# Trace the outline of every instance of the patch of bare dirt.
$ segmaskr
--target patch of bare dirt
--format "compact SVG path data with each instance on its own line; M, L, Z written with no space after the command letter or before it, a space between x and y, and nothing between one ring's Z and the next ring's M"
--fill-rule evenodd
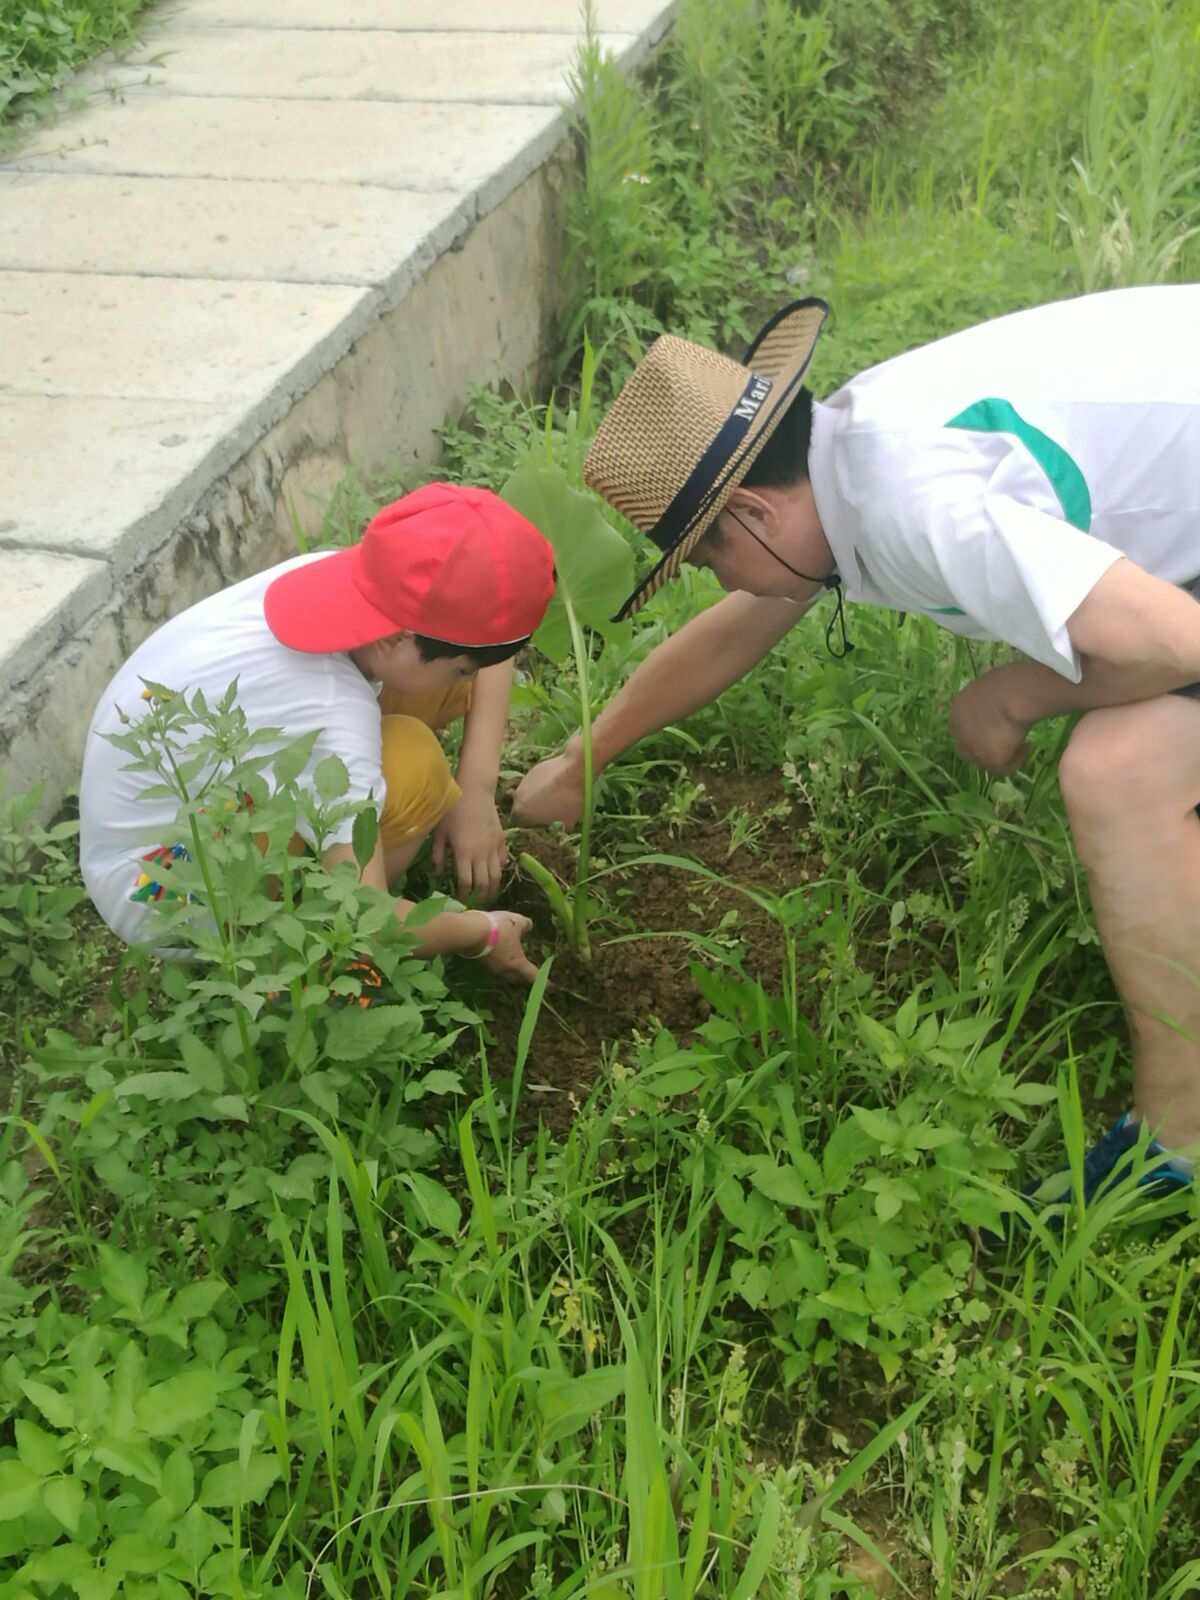
M692 776L705 786L687 820L673 828L664 823L649 827L638 846L638 854L668 854L692 860L728 881L715 882L683 869L661 864L630 865L600 880L606 910L594 923L592 960L583 963L567 946L539 888L520 876L504 892L504 906L530 916L536 928L527 945L534 960L556 951L551 984L526 1068L525 1085L544 1121L558 1129L568 1125L598 1070L606 1047L661 1024L685 1041L711 1010L691 980L689 964L706 956L689 935L716 939L769 989L777 984L783 945L779 929L735 884L781 895L819 872L806 854L805 815L771 774L745 774L705 768ZM492 1017L493 1044L489 1056L495 1071L506 1072L513 1062L526 998L523 991L491 991L483 1000ZM514 842L513 857L527 851L568 884L574 875L574 845L550 833L529 831ZM741 843L731 831L730 813L748 818L750 841Z

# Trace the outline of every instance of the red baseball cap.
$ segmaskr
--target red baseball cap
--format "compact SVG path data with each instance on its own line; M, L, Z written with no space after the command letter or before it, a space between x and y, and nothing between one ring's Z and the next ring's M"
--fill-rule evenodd
M265 618L274 636L290 648L314 654L350 650L404 630L472 648L514 643L529 638L541 621L554 589L553 548L533 524L491 491L434 482L382 509L368 525L358 545L294 569L271 582L264 597Z

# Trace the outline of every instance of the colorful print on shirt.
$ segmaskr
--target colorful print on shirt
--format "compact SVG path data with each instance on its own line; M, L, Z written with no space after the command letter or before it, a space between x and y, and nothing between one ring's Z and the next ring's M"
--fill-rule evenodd
M143 867L139 871L134 888L129 897L131 901L139 903L158 903L165 899L177 899L186 897L162 882ZM175 861L190 859L188 850L181 843L173 846L158 846L141 858L143 863L153 864L161 875L169 872Z

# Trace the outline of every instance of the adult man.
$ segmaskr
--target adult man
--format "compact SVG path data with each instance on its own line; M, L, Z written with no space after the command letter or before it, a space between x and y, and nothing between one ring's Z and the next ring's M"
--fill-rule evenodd
M958 633L1010 642L1028 659L987 672L956 695L949 717L959 752L992 773L1012 772L1025 757L1027 731L1042 718L1083 711L1060 766L1060 780L1108 962L1130 1018L1135 1068L1134 1108L1088 1155L1084 1177L1089 1198L1129 1164L1144 1122L1158 1187L1191 1182L1190 1153L1200 1145L1200 655L1200 609L1182 586L1200 575L1200 286L1123 290L1019 312L873 367L818 405L800 385L828 307L816 300L796 302L771 319L740 365L674 338L655 343L606 417L587 462L588 481L659 545L663 559L623 608L629 615L687 560L711 568L729 595L655 650L602 713L593 732L597 769L638 738L705 705L761 658L827 585L853 599L927 614ZM580 756L576 744L528 773L516 800L525 821L572 820L578 809Z

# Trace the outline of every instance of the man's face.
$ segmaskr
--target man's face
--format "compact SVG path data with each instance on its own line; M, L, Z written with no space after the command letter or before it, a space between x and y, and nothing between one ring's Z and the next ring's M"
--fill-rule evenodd
M709 568L726 591L741 591L764 598L787 598L803 604L819 589L822 576L832 567L832 560L819 525L805 532L803 519L796 514L801 492L765 489L751 493L739 490L685 559L693 566Z
M726 516L723 512L707 530L685 558L687 564L697 568L710 570L725 589L733 590L742 586L727 580L726 574L732 575L731 557L737 558L725 530Z
M724 589L731 592L742 591L761 596L790 595L795 580L763 544L759 543L731 510L725 509L717 518L686 558L689 564L710 570Z

